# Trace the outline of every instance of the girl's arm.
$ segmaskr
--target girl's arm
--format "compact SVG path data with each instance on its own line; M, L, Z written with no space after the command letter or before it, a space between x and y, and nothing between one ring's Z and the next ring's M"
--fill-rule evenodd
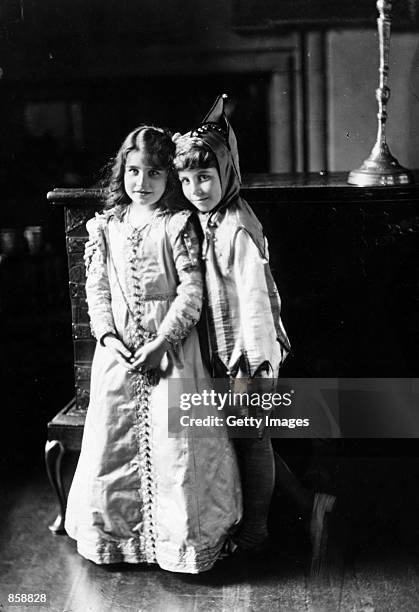
M191 219L191 214L188 210L173 216L169 221L168 232L172 247L173 256L179 280L177 288L177 295L161 325L157 334L164 337L170 344L175 344L187 337L191 330L198 322L201 314L203 294L203 281L201 268L199 239Z
M86 276L86 293L92 333L97 340L110 351L118 362L128 370L132 367L133 356L117 336L115 328L111 305L111 296L107 265L107 246L106 242L104 220L97 216L87 222L86 226L89 233L89 239L86 244L85 252Z
M94 218L89 220L86 225L89 235L89 239L86 245L85 257L86 271L86 293L88 308L91 324L92 334L102 345L105 338L108 334L116 336L114 321L111 306L111 295L108 275L107 262L107 249L103 221L98 215Z

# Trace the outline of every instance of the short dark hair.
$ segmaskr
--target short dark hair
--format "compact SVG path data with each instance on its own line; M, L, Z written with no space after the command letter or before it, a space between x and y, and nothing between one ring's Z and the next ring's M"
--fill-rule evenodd
M202 141L195 139L190 146L181 149L176 155L174 162L174 166L177 171L188 170L194 170L200 168L208 168L213 167L218 170L218 164L216 156L210 148Z

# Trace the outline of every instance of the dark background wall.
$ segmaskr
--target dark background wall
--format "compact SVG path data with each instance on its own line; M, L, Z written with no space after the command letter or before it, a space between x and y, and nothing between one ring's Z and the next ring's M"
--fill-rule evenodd
M89 186L99 179L101 169L114 153L125 133L141 122L159 123L180 131L194 127L218 93L225 91L231 95L228 110L239 140L243 172L277 172L347 170L358 166L370 151L376 132L377 41L374 10L361 15L354 11L355 21L336 13L331 20L318 20L316 10L289 22L289 2L278 2L272 19L270 2L258 2L258 12L247 10L252 3L238 0L141 0L4 0L0 7L0 229L13 228L19 237L15 253L1 262L1 320L5 349L2 354L3 400L7 416L10 452L2 464L25 464L31 448L39 458L45 434L45 423L72 395L72 351L62 210L49 206L44 194L55 186ZM396 23L391 52L389 141L393 153L408 167L419 166L419 135L416 129L419 111L418 45L414 13L405 13ZM346 258L336 256L336 247L346 243L333 237L333 218L320 210L304 214L289 207L280 224L277 216L261 212L272 226L267 229L276 241L278 228L298 228L298 246L286 229L287 254L278 247L275 263L279 279L285 255L287 282L281 288L285 305L299 282L299 269L312 279L297 290L316 297L318 274L307 262L313 263L311 253L322 244L324 263L343 270ZM319 368L325 362L330 372L342 356L334 337L312 337L311 351ZM23 229L30 224L43 226L43 247L36 256L30 256L23 240ZM327 312L310 307L307 298L304 303L304 325L328 317ZM285 308L295 338L311 330L299 324L296 313ZM398 372L410 372L402 358L398 359ZM338 296L335 306L335 316L343 306ZM351 312L353 329L357 329L356 313ZM315 241L309 229L318 223ZM369 299L373 300L373 290L367 281ZM303 372L318 373L304 364ZM368 364L368 352L363 351L363 359Z
M54 185L91 184L104 162L113 154L125 132L140 122L154 122L184 131L201 118L211 100L223 89L230 94L230 114L240 140L243 169L248 172L270 171L345 170L357 167L370 151L375 138L378 47L375 25L375 3L344 3L338 11L333 3L312 1L299 8L285 1L278 3L231 0L165 0L161 2L74 0L4 0L0 10L0 183L3 191L2 226L19 225L19 213L26 223L43 223L47 229L51 218L44 200L45 190ZM419 137L414 127L419 119L419 86L415 3L400 0L394 3L394 23L390 61L389 143L394 154L408 167L419 166ZM55 240L56 224L49 239Z

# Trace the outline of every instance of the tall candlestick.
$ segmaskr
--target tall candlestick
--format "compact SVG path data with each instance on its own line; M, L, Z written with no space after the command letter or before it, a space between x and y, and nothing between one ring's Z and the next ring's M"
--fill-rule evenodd
M379 40L379 55L380 59L379 72L379 86L375 93L378 104L378 128L376 142L369 156L358 169L350 172L348 178L348 183L359 186L372 186L410 184L414 182L411 172L401 166L397 160L391 155L386 139L387 105L390 95L390 89L388 85L390 38L391 30L391 11L392 5L390 0L377 0L376 4L379 15L377 21Z

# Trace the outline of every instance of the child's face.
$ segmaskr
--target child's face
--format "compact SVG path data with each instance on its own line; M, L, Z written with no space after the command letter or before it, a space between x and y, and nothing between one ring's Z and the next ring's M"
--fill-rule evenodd
M168 174L168 171L164 169L158 169L150 165L150 159L139 151L130 151L127 156L126 160L124 176L124 187L127 194L134 204L146 207L150 207L157 203L165 192Z
M185 197L201 212L208 212L215 208L221 200L222 196L222 188L217 168L211 167L206 169L200 168L192 170L183 170L179 171L179 177Z

